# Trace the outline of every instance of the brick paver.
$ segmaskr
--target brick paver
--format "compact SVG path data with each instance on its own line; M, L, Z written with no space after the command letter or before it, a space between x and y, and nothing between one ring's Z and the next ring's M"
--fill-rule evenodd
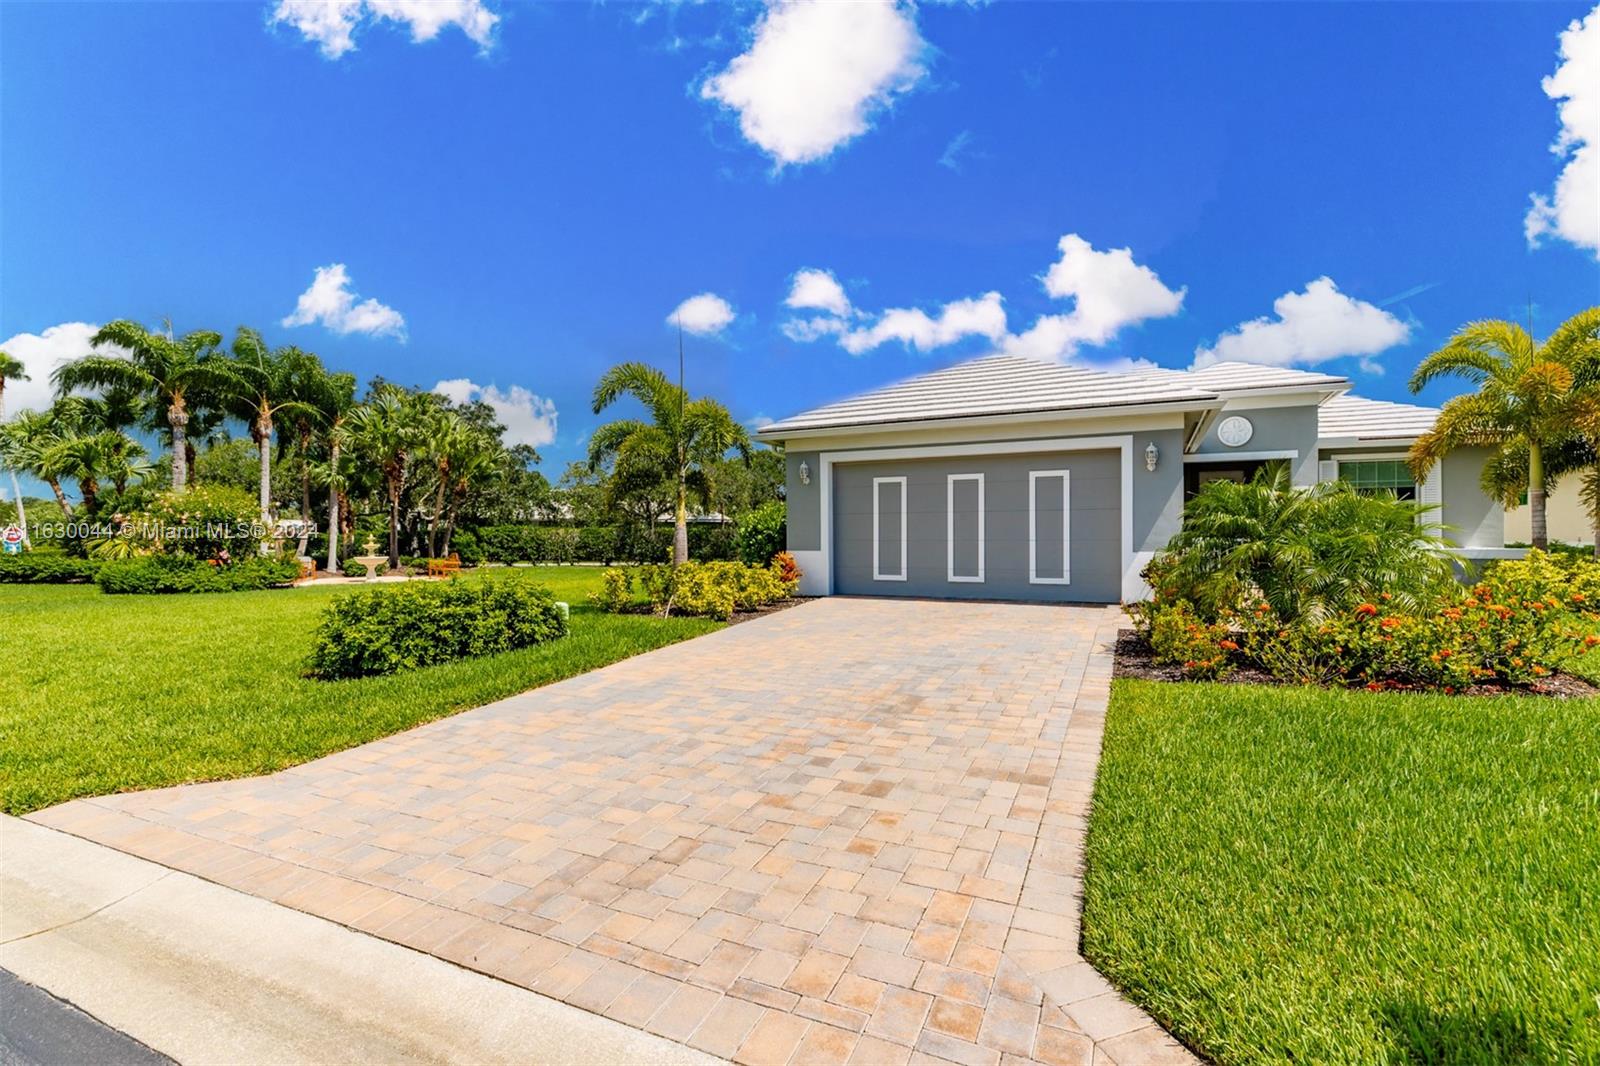
M940 1061L962 1063L1194 1061L1145 1015L1124 1001L1077 953L1082 840L1108 694L1115 609L827 598L665 649L269 776L76 801L32 815L35 820L445 958L614 1019L746 1064Z

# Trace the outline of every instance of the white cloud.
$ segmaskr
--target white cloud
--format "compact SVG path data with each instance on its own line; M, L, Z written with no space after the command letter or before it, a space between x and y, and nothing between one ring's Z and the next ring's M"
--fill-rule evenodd
M734 310L726 300L711 292L706 292L685 299L666 319L670 325L681 325L682 329L691 334L703 336L716 335L736 318Z
M1041 280L1049 296L1075 301L1070 312L1041 316L1021 335L1010 335L1001 293L994 291L944 304L935 316L916 308L893 308L874 315L853 307L830 272L808 269L796 274L786 306L825 312L817 316L790 319L781 328L793 341L807 342L834 335L851 354L861 354L893 339L924 352L976 336L989 338L996 350L1043 360L1062 360L1074 356L1082 345L1103 345L1128 325L1177 313L1187 290L1167 288L1153 270L1134 262L1129 248L1098 251L1076 234L1067 234L1057 243L1062 255Z
M1594 251L1600 259L1600 5L1580 21L1575 19L1560 36L1561 63L1553 74L1541 80L1544 91L1551 99L1561 101L1557 106L1562 128L1551 150L1566 163L1555 185L1553 198L1534 193L1525 221L1525 236L1532 247L1548 235Z
M441 380L431 390L459 405L481 400L492 408L498 421L506 427L503 438L508 445L524 444L537 447L550 444L556 440L558 413L553 401L539 396L517 384L504 391L493 385L480 385L466 378Z
M335 59L354 49L356 32L368 23L387 20L408 26L414 43L433 40L447 26L456 26L485 52L493 45L493 30L500 19L479 0L279 0L271 18L272 23L285 23L295 28L308 40L317 44L325 57Z
M374 336L392 336L404 342L406 338L406 322L399 312L372 299L358 301L358 295L351 291L349 278L344 263L335 263L316 269L312 285L299 296L295 311L280 321L284 327L293 327L319 322L331 331L343 335L358 333Z
M1196 348L1194 367L1199 368L1225 361L1239 361L1276 366L1310 365L1345 356L1369 357L1408 339L1410 326L1374 305L1343 294L1329 277L1323 276L1309 283L1303 292L1289 292L1277 298L1272 306L1277 319L1260 318L1246 322L1221 336L1214 346Z
M830 271L807 268L799 271L793 277L791 291L785 303L789 308L822 310L837 316L848 316L851 312L851 303L843 288Z
M926 46L917 29L912 8L886 0L835 2L828 0L772 0L756 27L750 48L702 85L700 95L738 113L743 135L782 165L817 161L870 128L872 118L926 76L921 59Z
M69 322L47 328L41 334L19 333L0 343L0 348L23 363L28 380L11 380L6 383L4 393L5 414L9 416L21 410L41 410L49 408L56 393L50 377L59 366L94 352L101 354L120 354L122 349L112 348L92 349L90 341L100 326L81 322Z
M978 298L957 300L943 305L936 319L918 308L899 308L885 311L872 326L851 331L842 336L840 343L849 353L859 355L893 339L924 352L955 343L970 336L982 336L996 342L1006 334L1006 315L1000 294L991 291Z
M1038 359L1059 360L1073 356L1081 345L1103 345L1124 328L1149 319L1168 317L1180 311L1187 288L1169 289L1152 269L1135 262L1130 248L1098 251L1077 234L1067 234L1057 243L1061 255L1042 279L1047 294L1058 299L1074 299L1073 309L1067 313L1041 316L1026 332L1007 339L1004 348L1008 352Z

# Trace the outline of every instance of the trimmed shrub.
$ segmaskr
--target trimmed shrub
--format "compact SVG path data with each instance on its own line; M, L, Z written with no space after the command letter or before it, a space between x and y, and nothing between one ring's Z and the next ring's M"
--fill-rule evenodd
M245 591L290 584L299 577L299 564L292 558L249 556L226 564L197 560L184 555L163 554L107 562L100 566L95 579L102 591L111 594L165 594Z
M449 582L416 582L339 597L325 610L307 666L307 676L334 679L387 674L458 659L495 654L558 639L567 633L566 621L548 589L520 581Z
M765 566L786 548L786 505L784 501L771 501L748 512L739 519L737 530L737 547L739 559L748 565Z
M455 530L452 535L450 541L450 552L456 554L463 566L476 566L484 561L483 550L475 534L470 530Z
M1581 614L1600 614L1600 561L1567 553L1547 553L1532 548L1523 560L1500 560L1487 567L1481 582L1496 603L1514 600L1547 602L1555 599L1562 609Z
M737 610L752 610L792 596L793 586L786 582L779 566L757 567L726 561L703 563L691 561L676 567L666 564L645 565L639 568L639 584L652 608L663 613L678 612L689 615L728 618Z
M34 549L18 554L0 554L0 583L79 583L93 580L101 564L98 560L68 555L58 549Z
M344 577L365 579L369 574L364 566L349 559L343 559L341 563L340 572ZM387 562L381 562L374 567L372 572L373 576L383 576L388 570Z
M604 611L615 613L622 611L632 603L633 595L632 574L626 569L608 568L601 574L601 588L591 596L591 602L597 607Z
M123 516L119 536L131 539L139 550L153 550L201 559L215 558L223 551L241 557L252 551L269 533L259 523L259 501L241 490L221 485L199 484L180 494L165 492L158 494L146 509Z

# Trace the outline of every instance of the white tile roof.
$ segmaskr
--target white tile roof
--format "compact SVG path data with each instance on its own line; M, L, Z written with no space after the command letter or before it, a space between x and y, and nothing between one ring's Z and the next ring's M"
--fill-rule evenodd
M1326 373L1235 362L1220 363L1195 371L1149 367L1119 374L1004 355L990 355L922 375L795 415L764 427L758 436L779 440L791 432L984 416L1065 412L1165 404L1181 409L1215 407L1222 400L1256 391L1312 389L1341 393L1350 386L1348 379ZM1389 441L1410 439L1432 427L1435 409L1366 399L1345 394L1327 399L1318 410L1320 438Z
M791 431L1005 414L1042 413L1167 403L1180 407L1208 406L1217 400L1216 393L1196 387L1182 374L1173 379L1109 373L1006 355L993 355L965 362L801 413L762 428L761 437L780 437Z
M1344 394L1328 401L1319 408L1319 437L1323 439L1346 439L1384 441L1410 440L1431 429L1439 413L1437 409L1407 404L1373 400Z
M1179 370L1153 367L1132 371L1130 376L1160 379L1182 380L1199 387L1223 393L1233 393L1252 390L1279 390L1323 387L1332 390L1348 388L1349 380L1343 377L1319 372L1238 362L1220 362L1197 370Z

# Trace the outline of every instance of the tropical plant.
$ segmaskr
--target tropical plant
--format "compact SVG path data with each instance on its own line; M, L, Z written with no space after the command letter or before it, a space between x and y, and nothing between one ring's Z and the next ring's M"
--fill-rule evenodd
M1439 534L1442 527L1428 519L1432 506L1397 499L1391 494L1364 496L1340 481L1311 488L1292 486L1286 465L1272 463L1247 484L1221 480L1207 483L1185 507L1183 526L1148 569L1157 600L1188 600L1208 623L1244 610L1247 604L1265 602L1278 620L1286 622L1340 612L1353 604L1388 592L1402 608L1416 610L1452 579L1452 558Z
M109 354L92 353L57 369L52 382L64 393L76 388L126 388L143 394L164 411L173 446L173 491L183 493L187 482L186 428L190 418L189 394L219 382L220 374L211 355L223 341L219 333L197 330L175 338L168 323L166 332L154 332L129 320L117 320L101 328L91 339L92 348L119 347L127 351L126 357Z
M25 366L22 362L3 350L0 350L0 422L4 422L4 393L7 382L15 380L29 380Z
M269 351L258 332L246 327L239 327L232 348L232 358L218 361L221 378L220 387L224 408L247 425L259 457L259 517L264 526L272 526L271 459L272 436L277 416L302 414L315 418L316 408L311 404L295 398L296 381L311 370L316 357L291 346Z
M609 461L622 470L659 470L674 487L674 565L688 561L687 506L691 490L703 501L711 497L710 467L732 450L748 461L751 449L748 434L721 403L709 398L689 399L684 389L668 380L660 370L639 362L626 362L605 372L594 391L593 410L598 414L626 395L642 403L651 421L621 420L603 425L592 435L589 454L591 468L598 469Z
M339 570L339 545L342 495L349 489L349 475L341 464L349 438L349 419L358 406L355 399L356 379L353 374L342 372L309 373L302 368L297 397L316 411L315 423L320 428L326 448L326 462L320 465L307 462L306 479L328 488L327 568L331 573Z
M388 554L390 568L399 566L399 539L401 502L411 461L419 443L418 402L394 386L383 386L365 404L355 409L350 418L351 442L362 458L379 470L388 507Z
M1416 440L1409 461L1420 477L1446 454L1457 447L1487 447L1496 452L1482 473L1485 492L1509 505L1526 489L1534 547L1548 547L1546 508L1547 456L1588 429L1600 429L1600 389L1592 384L1600 374L1600 306L1573 315L1541 343L1519 324L1497 320L1469 323L1419 365L1409 384L1414 393L1440 377L1457 376L1476 386L1477 391L1447 400L1433 428Z
M35 477L49 485L65 519L72 519L74 511L63 490L60 474L54 472L47 459L50 449L63 438L63 426L54 409L45 411L23 410L10 421L0 425L0 455L9 468Z

